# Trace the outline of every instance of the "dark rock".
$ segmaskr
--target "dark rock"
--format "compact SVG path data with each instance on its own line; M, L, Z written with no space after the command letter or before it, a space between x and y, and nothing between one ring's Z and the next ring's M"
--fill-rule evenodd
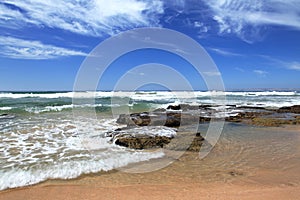
M168 109L175 110L181 110L181 106L179 105L170 105L166 108Z
M278 112L281 113L293 113L300 114L300 105L294 105L296 106L284 107L280 108L276 111Z
M169 127L178 127L181 125L183 125L195 123L199 123L199 121L207 121L211 120L203 117L195 116L194 116L190 114L183 114L180 112L176 112L154 113L149 113L143 112L145 113L135 113L128 115L120 115L118 119L117 118L117 123L122 124L130 125L145 126L161 126L163 125Z
M159 109L156 109L152 111L153 113L160 112L166 112L166 109L162 108L157 108Z
M141 113L135 113L130 115L130 118L134 123L135 124L139 126L147 126L149 125L151 121L150 116L148 112L145 112Z
M176 130L172 128L170 128L159 126L154 126L140 127L134 126L136 127L126 127L121 129L117 131L113 131L106 133L106 137L111 137L111 142L113 142L117 145L118 145L134 149L141 149L160 148L164 147L164 145L168 144L174 136ZM158 135L157 132L161 132Z
M211 109L212 106L210 105L193 105L185 104L181 104L179 105L170 105L166 108L169 110L178 110L187 111L191 110L189 111L194 110L204 110Z
M205 141L203 137L201 136L200 132L195 133L189 132L179 132L175 135L154 135L152 134L163 129L172 130L172 128L148 126L149 127L141 127L129 128L127 127L118 131L113 131L106 134L107 137L111 137L111 141L118 145L129 148L136 149L146 149L159 148L163 148L171 150L182 151L188 150L189 151L199 151L202 145Z
M254 106L241 106L237 108L243 109L247 109L260 110L265 110L265 108L264 107Z
M0 119L11 119L15 118L15 116L10 114L4 113L5 114L0 114Z
M176 127L201 123L205 123L210 121L212 117L214 117L217 111L210 105L195 105L181 104L179 105L172 105L168 106L168 110L162 109L156 110L152 112L135 113L128 115L120 115L117 122L121 124L125 124L129 127L140 126L159 126ZM272 115L283 113L287 113L300 114L300 105L296 105L298 106L284 107L276 110L266 109L262 107L257 107L245 106L239 107L242 111L237 112L235 116L230 116L225 118L226 121L239 123L241 122L261 126L279 126L283 124L299 124L300 120L292 116L293 120L292 118L287 116L280 117ZM203 112L206 116L200 116ZM229 106L234 107L234 104Z
M159 148L163 148L166 144L170 143L171 139L171 138L164 136L149 136L145 135L137 137L132 137L134 136L126 135L128 136L117 137L114 142L115 142L116 145L118 145L134 149L144 149Z

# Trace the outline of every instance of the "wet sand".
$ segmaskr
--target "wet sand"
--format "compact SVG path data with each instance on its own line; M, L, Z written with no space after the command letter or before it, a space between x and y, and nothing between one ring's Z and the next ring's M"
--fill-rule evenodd
M217 184L211 185L187 184L177 183L179 184L167 185L131 185L115 186L109 185L105 187L82 186L78 185L57 185L33 187L32 188L16 190L13 192L2 193L0 199L21 200L25 199L36 200L40 199L51 200L55 199L58 200L79 200L86 199L90 200L107 199L176 199L193 199L197 200L202 199L246 199L250 200L265 199L299 199L300 191L299 192L300 187L274 187L266 188L249 186Z
M67 200L86 199L90 200L99 199L274 199L299 199L300 193L300 150L299 146L300 136L300 127L290 126L291 127L268 128L270 133L274 132L274 137L270 137L269 146L261 147L259 143L262 140L256 135L252 136L258 140L246 144L242 140L237 142L241 147L249 145L247 148L235 149L239 146L229 146L223 145L217 146L209 156L202 160L199 157L198 153L192 152L187 152L181 157L168 166L159 170L147 173L127 173L120 170L114 170L109 172L86 175L73 180L50 180L40 184L32 186L14 189L5 190L0 192L0 200L9 199L13 200L24 199L60 199ZM170 158L164 158L142 163L141 167L148 166L170 160ZM282 131L287 137L279 135ZM227 139L224 142L234 142ZM283 138L279 142L278 138ZM232 129L227 130L229 133Z

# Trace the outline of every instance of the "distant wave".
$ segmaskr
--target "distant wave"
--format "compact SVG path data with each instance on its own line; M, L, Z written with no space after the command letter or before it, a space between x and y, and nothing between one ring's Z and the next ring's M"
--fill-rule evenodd
M176 95L180 96L189 95L194 95L198 97L205 96L210 96L213 94L215 94L214 91L194 91L190 92L180 91L168 92L170 91L150 92L115 92L109 91L111 92L69 92L47 93L0 93L0 98L94 98L117 97L131 97L132 99L147 100L159 99L166 98L170 98L170 94L173 99ZM266 91L262 92L225 92L221 95L240 96L291 96L300 95L300 93L296 91L291 92L275 91Z

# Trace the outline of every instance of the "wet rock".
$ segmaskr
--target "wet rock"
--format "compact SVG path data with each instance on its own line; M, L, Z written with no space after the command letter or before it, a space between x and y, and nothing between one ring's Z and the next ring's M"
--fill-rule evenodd
M5 114L0 114L0 120L3 119L14 119L15 117L15 116L10 114L4 113Z
M257 110L265 110L265 108L264 107L254 106L241 106L238 108L243 109Z
M126 136L118 137L117 137L115 141L115 144L118 145L134 149L145 149L158 148L156 147L162 148L171 141L171 138L163 136L155 136L153 137L145 135L136 137L133 137L129 135Z
M294 105L296 106L285 107L279 108L277 111L277 112L282 113L291 113L300 114L300 105Z
M111 137L111 141L117 145L133 149L137 149L141 150L144 149L163 148L171 150L180 151L199 151L202 145L205 141L203 137L201 136L200 132L195 133L189 132L181 132L173 134L175 129L149 126L150 127L140 127L120 129L110 132L106 134L107 137ZM160 131L165 131L166 134L160 134L154 135Z
M257 117L259 118L256 118L252 119L252 123L251 124L258 126L275 127L282 126L280 125L294 124L294 120L283 119L273 118Z
M118 120L117 118L117 123L122 124L129 126L135 125L140 126L161 126L174 127L178 127L182 125L195 124L199 123L200 122L206 122L210 121L210 117L200 117L199 115L195 114L191 114L187 112L185 113L173 111L171 112L160 112L150 113L146 112L140 113L135 113L128 115L123 114L119 116Z
M167 109L172 110L180 110L184 111L199 110L204 110L211 109L211 105L194 105L184 104L180 104L178 105L169 105L167 108Z
M153 112L153 113L160 112L166 112L166 109L162 108L158 108L157 110L156 108Z
M179 105L170 105L166 108L168 109L175 110L181 110L181 106Z
M205 123L210 121L212 117L216 117L217 110L211 105L195 105L182 104L178 105L171 105L166 109L160 109L150 112L135 113L128 115L120 115L116 123L124 124L128 126L161 126L174 127L176 128L181 126L197 124L198 123ZM226 117L225 120L229 122L242 123L246 123L259 126L278 126L286 124L300 124L300 119L291 115L282 116L281 113L291 113L295 115L300 114L300 105L297 106L285 107L276 110L263 108L264 107L254 107L248 106L238 107L239 111L233 116ZM227 110L234 109L231 111L235 112L237 106L231 105ZM280 114L280 117L276 116L276 115ZM293 120L292 118L288 116L292 116Z
M172 138L176 135L176 130L171 128L163 127L159 126L157 127L151 126L147 126L149 127L127 127L123 129L119 129L111 132L106 133L106 137L111 137L111 142L116 143L114 144L134 149L142 149L161 148L163 147L170 142Z

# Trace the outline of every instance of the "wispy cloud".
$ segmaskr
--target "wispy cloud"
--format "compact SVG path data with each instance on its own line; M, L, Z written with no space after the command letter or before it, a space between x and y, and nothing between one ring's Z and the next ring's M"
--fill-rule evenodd
M275 65L281 68L284 68L289 70L293 70L300 71L300 62L296 61L286 61L275 58L271 56L265 55L259 55L259 57L263 58L271 62L272 65Z
M206 71L208 72L203 72L204 75L209 76L221 76L221 73L218 71Z
M300 63L298 62L293 62L289 64L287 64L287 67L288 69L300 71Z
M240 72L245 72L245 70L239 67L235 67L234 69Z
M240 54L236 53L226 50L218 48L208 48L208 50L212 51L218 54L225 56L243 56Z
M251 43L251 40L259 35L260 29L263 25L277 25L284 26L296 29L300 29L300 5L298 0L270 0L266 1L258 0L218 0L214 1L207 1L208 6L212 9L213 13L213 19L218 23L219 27L219 31L221 34L228 33L232 33L236 34L246 41Z
M0 26L15 28L22 27L28 25L33 25L41 27L46 26L52 28L56 28L84 35L96 36L100 36L104 34L113 34L125 29L141 26L146 26L157 25L159 21L158 20L157 15L163 12L163 3L158 0L149 1L137 0L79 0L70 0L66 1L56 0L47 1L41 0L4 0L0 5Z
M6 37L0 36L0 56L11 58L24 59L33 59L38 60L45 59L49 59L68 56L86 56L87 54L83 52L55 46L41 43L40 41L25 40L17 38L11 37Z
M267 71L259 70L253 70L254 73L260 76L264 77L269 73Z

